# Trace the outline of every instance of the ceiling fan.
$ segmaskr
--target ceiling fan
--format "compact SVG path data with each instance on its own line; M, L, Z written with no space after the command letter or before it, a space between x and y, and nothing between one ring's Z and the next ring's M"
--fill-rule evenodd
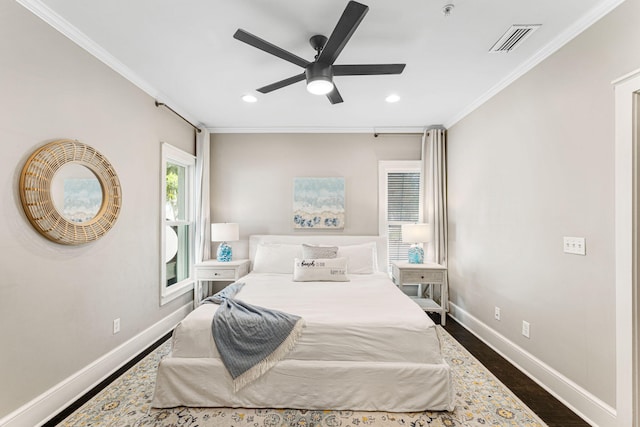
M369 9L368 6L350 0L332 33L328 39L322 35L315 35L310 38L309 42L316 52L315 58L313 62L308 61L241 29L237 30L233 37L238 40L299 66L306 70L302 73L257 89L261 93L265 94L306 79L308 92L319 95L326 95L332 104L344 102L333 81L334 76L401 74L407 64L370 64L348 65L333 65L337 58L355 31Z

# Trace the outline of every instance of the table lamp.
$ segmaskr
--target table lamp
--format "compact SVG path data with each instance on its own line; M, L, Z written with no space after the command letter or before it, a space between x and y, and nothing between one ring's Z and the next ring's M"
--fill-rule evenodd
M217 250L217 260L221 262L228 262L232 260L232 248L226 243L229 241L235 241L239 240L239 227L237 223L211 223L211 240L214 242L221 242Z
M431 230L429 224L404 224L401 226L402 236L402 242L412 244L408 251L409 264L420 264L424 263L424 251L422 247L422 243L430 241L431 237Z

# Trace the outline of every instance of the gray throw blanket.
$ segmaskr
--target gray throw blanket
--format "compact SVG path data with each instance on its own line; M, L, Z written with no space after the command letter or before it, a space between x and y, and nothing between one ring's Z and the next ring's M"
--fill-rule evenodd
M203 303L212 303L221 305L214 314L211 328L213 337L222 361L233 379L234 391L236 392L265 373L279 361L283 359L295 345L304 327L304 320L298 316L249 304L233 298L245 284L236 282L214 295L203 300Z

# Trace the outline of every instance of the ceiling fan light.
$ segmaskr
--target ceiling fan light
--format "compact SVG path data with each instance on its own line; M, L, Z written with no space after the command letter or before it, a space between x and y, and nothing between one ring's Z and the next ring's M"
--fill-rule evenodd
M395 103L399 101L400 100L400 96L396 94L391 94L385 98L385 101L388 103Z
M246 94L242 96L242 100L245 102L249 103L253 103L257 102L257 98L254 96L250 94Z
M313 62L306 67L305 71L305 75L307 83L307 90L311 93L317 95L325 95L331 92L334 88L333 81L332 83L333 74L331 66L323 63Z
M332 91L334 87L333 83L330 80L322 78L316 78L318 79L311 80L307 82L307 90L311 93L317 95L325 95Z

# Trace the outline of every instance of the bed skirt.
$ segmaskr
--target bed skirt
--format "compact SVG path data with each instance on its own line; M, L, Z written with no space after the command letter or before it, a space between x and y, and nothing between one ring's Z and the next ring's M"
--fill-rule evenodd
M440 364L420 364L416 363L283 360L259 379L237 392L233 392L232 379L219 358L176 358L169 356L160 362L152 406L158 408L166 408L180 406L198 407L279 408L318 410L348 410L396 412L453 411L453 394L450 368L444 361Z

